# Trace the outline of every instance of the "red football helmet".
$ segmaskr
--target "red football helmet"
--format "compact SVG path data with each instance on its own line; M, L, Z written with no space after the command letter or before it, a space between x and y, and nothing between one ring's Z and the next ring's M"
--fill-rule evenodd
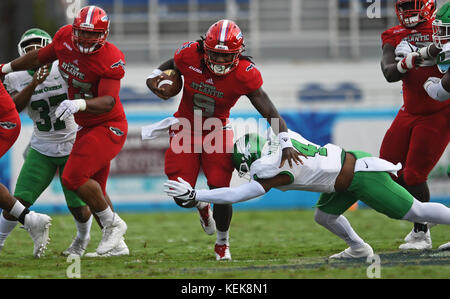
M75 47L78 51L84 54L91 54L96 52L105 44L109 31L109 18L105 11L99 7L95 6L86 6L79 11L73 23L72 40Z
M404 27L411 28L424 21L429 20L434 17L435 8L436 8L435 0L397 0L395 7L397 16L400 22Z
M211 71L217 75L225 75L235 69L239 62L239 57L243 50L243 45L244 39L241 30L236 24L236 23L230 20L220 20L212 25L208 30L204 42L204 46L205 50L204 59L207 66Z

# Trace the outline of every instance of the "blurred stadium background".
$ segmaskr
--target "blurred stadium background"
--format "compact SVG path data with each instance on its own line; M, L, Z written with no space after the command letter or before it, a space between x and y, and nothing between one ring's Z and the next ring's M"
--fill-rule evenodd
M30 27L41 27L53 35L60 26L72 22L74 14L80 7L90 4L99 5L108 12L111 22L109 41L115 43L125 54L127 62L126 76L122 81L121 97L129 120L129 135L124 149L113 162L108 191L118 211L152 211L181 210L162 190L162 184L166 179L163 172L164 152L168 145L167 137L150 142L141 140L141 127L169 116L176 111L180 97L162 102L146 88L145 79L162 61L172 57L173 53L183 42L198 39L217 19L228 18L235 20L243 31L247 54L253 57L264 78L264 88L292 129L318 144L335 143L347 149L361 149L377 155L384 134L402 104L401 83L387 83L380 70L381 47L380 35L384 30L397 24L393 0L95 0L90 1L66 0L1 0L0 8L1 61L9 61L17 56L17 44L22 33ZM259 199L237 205L236 209L268 209L311 208L319 195L315 193L274 191ZM12 149L0 161L0 178L13 192L16 178L23 162L22 154L31 136L32 123L24 113L22 134ZM429 177L432 200L450 204L450 187L447 169L450 162L450 149L448 148ZM232 110L231 118L238 138L244 128L256 129L258 115L246 98L242 98ZM67 212L59 182L55 179L35 205L35 209L46 213ZM205 179L201 176L196 187L206 187ZM235 175L231 184L243 183ZM447 1L438 0L438 7Z

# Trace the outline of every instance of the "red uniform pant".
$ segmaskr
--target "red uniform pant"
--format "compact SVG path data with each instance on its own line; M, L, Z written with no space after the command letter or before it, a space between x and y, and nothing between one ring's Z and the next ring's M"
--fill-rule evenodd
M62 181L65 187L70 190L76 190L89 179L93 179L99 183L104 194L106 194L106 184L109 173L111 160L120 152L125 142L128 130L127 120L117 122L110 122L94 127L82 128L77 134L75 142L64 169L62 176Z
M16 109L14 109L4 115L0 116L0 157L2 157L11 147L15 142L20 134L21 126L20 118L18 113Z
M170 130L170 146L165 155L165 172L169 179L175 180L179 177L190 183L194 188L195 186L200 169L202 169L207 179L208 186L213 187L228 187L231 179L234 168L231 160L231 156L233 148L233 134L232 130L221 130L195 135L195 133Z
M440 158L447 146L450 140L450 106L438 112L430 115L413 115L401 110L397 115L387 132L383 140L380 151L380 157L393 163L401 162L403 167L399 174L402 174L406 184L412 186L426 182L427 178L429 174Z

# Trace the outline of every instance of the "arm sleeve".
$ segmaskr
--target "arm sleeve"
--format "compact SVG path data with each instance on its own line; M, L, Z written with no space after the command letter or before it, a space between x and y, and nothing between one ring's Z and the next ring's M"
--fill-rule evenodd
M43 64L47 64L57 60L57 58L56 53L54 48L53 43L51 43L45 47L40 49L38 53L38 58L39 62Z
M101 78L99 83L98 90L98 96L110 96L114 97L115 100L117 100L119 96L120 86L120 80L114 79L105 78Z
M220 188L209 190L204 189L196 191L196 200L206 202L217 204L231 204L248 200L262 195L266 193L264 189L261 184L253 180L248 183L243 184L237 187L228 187Z

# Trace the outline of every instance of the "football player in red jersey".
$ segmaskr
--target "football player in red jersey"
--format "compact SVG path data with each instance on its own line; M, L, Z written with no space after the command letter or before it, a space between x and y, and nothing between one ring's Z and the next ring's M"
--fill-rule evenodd
M80 9L72 24L61 27L53 38L53 42L45 47L28 53L1 67L1 72L6 73L12 71L35 69L58 59L60 73L67 80L69 99L53 105L58 105L56 115L61 121L73 113L76 123L81 127L77 134L73 148L62 175L62 181L67 189L74 190L81 199L87 203L91 210L97 217L103 228L103 236L94 255L105 256L128 254L128 249L123 239L128 225L113 211L112 205L106 192L106 184L110 166L110 162L121 150L126 139L128 127L124 110L119 98L120 82L124 75L125 61L123 53L114 45L106 41L109 31L109 18L104 10L96 6L87 6Z
M49 241L49 230L51 219L48 215L41 214L30 211L11 195L6 187L0 183L0 208L6 211L24 225L25 229L29 232L34 242L34 246L33 255L38 258L43 254ZM21 128L20 118L13 101L0 80L0 158L6 153L18 138ZM0 252L3 246L3 244L0 248Z
M279 136L283 151L282 163L301 163L298 152L294 150L289 138L285 138L287 134L287 126L269 98L262 88L263 81L260 72L248 57L242 55L244 44L244 38L238 26L232 20L220 20L212 25L207 32L205 38L192 42L184 43L175 53L173 58L161 64L147 79L147 86L161 98L167 99L158 83L163 79L161 72L168 69L176 69L184 76L183 96L174 117L185 120L193 130L189 130L171 127L169 131L171 138L171 145L165 154L165 172L169 179L176 180L179 176L194 186L201 167L206 177L210 189L229 186L233 171L231 156L233 145L233 133L228 122L230 110L242 95L246 95L260 114L270 122L272 127L277 131L275 121L279 122ZM229 228L232 216L232 206L225 204L215 204L212 212L209 204L199 202L187 203L174 197L176 204L186 208L196 207L199 211L202 226L207 234L212 234L217 230L217 240L215 246L216 260L231 260L229 245ZM179 152L174 145L175 138L187 133L192 141L188 146L189 151ZM208 134L214 134L216 140L222 141L223 147L215 152L205 148ZM219 127L212 128L206 124L213 119L218 120ZM203 126L197 130L194 123L197 117ZM200 151L196 150L198 146L202 147Z
M429 202L430 196L427 181L428 175L440 158L450 140L449 113L449 101L437 101L430 97L424 89L423 85L429 77L442 77L431 56L435 56L437 49L433 47L423 47L432 43L432 23L434 18L435 6L435 0L396 0L396 11L400 24L385 31L381 34L383 55L381 61L381 67L387 82L396 82L402 79L403 99L403 105L384 137L380 150L380 157L393 163L401 162L403 166L398 181L404 187L416 198L422 202ZM415 223L412 231L406 236L404 244L400 245L400 249L427 249L432 247L428 224Z

